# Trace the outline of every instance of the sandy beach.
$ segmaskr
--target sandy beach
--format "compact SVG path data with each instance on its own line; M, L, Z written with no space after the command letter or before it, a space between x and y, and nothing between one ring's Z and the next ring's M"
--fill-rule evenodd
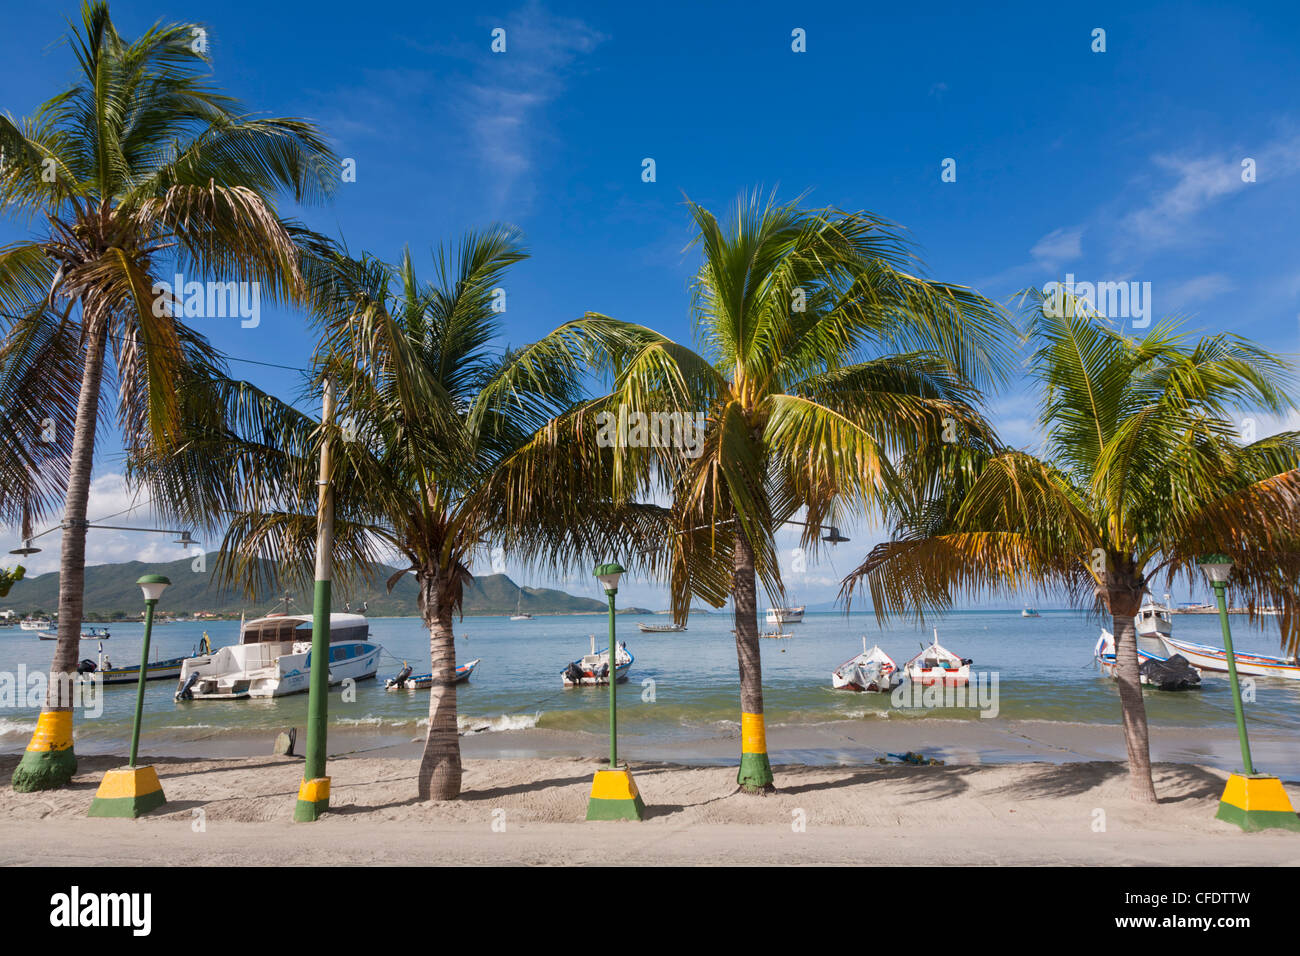
M649 813L642 823L586 823L584 817L591 776L600 761L590 758L467 759L461 800L426 804L415 799L416 761L405 757L352 755L331 760L332 811L314 825L290 822L303 763L297 757L259 756L222 759L154 759L168 799L166 806L139 820L92 820L84 816L104 771L125 761L111 756L83 757L72 787L27 795L0 788L0 865L162 865L697 864L1198 865L1211 859L1231 865L1300 864L1300 835L1278 831L1250 835L1213 818L1226 774L1200 765L1158 763L1154 774L1161 804L1143 808L1128 801L1125 768L1113 761L1031 762L998 765L778 767L778 793L758 798L736 792L734 768L631 761ZM591 843L594 829L619 830L619 840ZM10 774L17 757L3 756L0 773Z

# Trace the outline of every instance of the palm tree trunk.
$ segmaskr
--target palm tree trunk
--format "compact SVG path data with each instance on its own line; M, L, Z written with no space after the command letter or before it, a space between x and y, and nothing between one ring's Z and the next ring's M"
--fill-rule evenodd
M1130 795L1136 802L1157 803L1151 770L1148 726L1140 680L1135 617L1141 605L1141 590L1128 586L1108 586L1108 606L1112 615L1112 627L1116 648L1116 670L1130 773Z
M11 780L14 789L21 792L55 789L68 783L76 771L77 763L73 747L72 724L73 689L79 655L79 644L82 621L85 565L86 513L94 453L97 417L106 338L106 316L92 319L88 332L70 462L61 547L58 635L45 704L33 737Z
M732 599L741 691L742 717L742 753L737 782L746 793L765 793L774 790L773 775L767 753L763 712L762 679L757 615L755 562L753 550L743 531L737 530L735 536Z
M421 572L417 579L421 614L430 634L431 669L433 684L430 690L429 722L418 778L418 793L421 800L448 800L457 798L461 790L462 774L457 715L457 690L454 682L456 666L453 630L453 610L450 577L437 571Z

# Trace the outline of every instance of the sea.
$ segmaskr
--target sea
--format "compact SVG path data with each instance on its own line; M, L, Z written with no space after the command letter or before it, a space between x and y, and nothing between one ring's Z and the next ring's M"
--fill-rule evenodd
M897 619L880 626L870 613L807 613L802 623L786 626L792 638L761 640L765 708L768 727L847 721L984 720L974 694L964 706L930 707L881 695L832 690L831 670L875 643L902 665L935 633L946 648L973 661L973 675L993 695L998 720L1115 725L1121 717L1116 685L1097 671L1091 653L1103 623L1078 610L1042 610L1040 618L1023 618L1018 610L954 611L921 625ZM458 663L480 660L470 682L458 686L458 711L462 735L542 731L605 733L608 717L607 688L562 688L561 673L567 663L606 643L607 619L600 615L558 615L513 622L506 617L467 617L455 625ZM667 623L665 615L617 615L616 635L635 656L629 680L617 688L620 735L679 744L735 733L739 719L738 670L730 613L694 613L684 633L641 634L636 623ZM146 753L193 752L230 736L273 738L281 729L306 727L307 694L268 700L174 701L175 681L147 683L141 741ZM428 692L387 692L383 682L409 661L418 675L429 670L429 634L417 618L372 618L371 637L385 648L378 679L330 689L330 727L361 733L422 736L427 726ZM0 752L20 752L34 729L40 703L13 692L18 677L49 668L53 645L17 628L0 630L0 690L7 674L12 692L0 695ZM1226 677L1206 674L1201 689L1177 693L1145 691L1149 722L1163 728L1234 728L1232 700ZM105 686L98 716L77 715L77 748L80 753L125 753L136 697L135 684ZM1250 727L1290 737L1300 731L1300 681L1256 680L1246 710ZM205 631L215 647L238 641L239 621L175 622L154 627L152 659L192 655ZM1272 618L1253 626L1244 615L1230 618L1237 649L1279 654L1278 626ZM115 666L138 664L143 628L139 623L113 624L103 650ZM1220 647L1220 624L1214 615L1177 615L1174 635ZM82 641L82 657L97 657L95 642Z

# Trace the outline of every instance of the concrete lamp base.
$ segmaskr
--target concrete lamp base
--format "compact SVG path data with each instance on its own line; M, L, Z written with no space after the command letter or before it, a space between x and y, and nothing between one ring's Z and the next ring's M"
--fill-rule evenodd
M107 771L89 808L88 816L97 817L136 818L167 803L158 777L152 765L116 769Z
M1266 774L1232 774L1228 780L1216 815L1218 819L1235 824L1247 832L1276 828L1300 831L1300 817L1295 813L1279 778Z
M597 820L644 820L645 807L630 770L622 769L597 771L594 775L586 819L590 821Z
M329 809L330 783L330 777L322 777L309 780L303 780L300 786L298 799L294 814L294 820L298 822L310 822L316 820Z

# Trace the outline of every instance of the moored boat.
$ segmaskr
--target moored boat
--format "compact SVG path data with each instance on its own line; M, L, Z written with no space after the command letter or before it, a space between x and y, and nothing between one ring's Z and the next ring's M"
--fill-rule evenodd
M941 683L946 686L958 686L968 684L972 659L962 658L939 645L936 628L931 645L922 647L921 651L904 665L904 671L907 677L915 683L925 685Z
M1182 654L1169 654L1158 638L1138 635L1137 640L1137 650L1139 665L1139 679L1141 684L1165 691L1191 689L1200 686L1201 675L1198 669ZM1110 631L1103 630L1094 648L1094 657L1102 671L1110 677L1118 679L1118 672L1115 641Z
M676 633L685 631L687 629L685 625L669 624L671 625L651 625L638 622L637 626L642 633Z
M19 625L21 630L32 631L44 631L54 626L54 622L48 618L40 618L28 616L20 621Z
M137 683L140 675L140 668L138 664L132 665L114 666L105 654L101 644L96 660L83 659L78 667L78 673L85 674L98 675L103 684L116 684ZM178 678L185 657L157 659L146 664L144 680L148 681Z
M843 663L832 672L832 686L836 689L845 689L857 692L889 692L902 683L903 675L891 657L877 646L867 650L864 636L862 653Z
M776 608L768 608L766 614L766 624L777 625L801 623L806 609L806 605Z
M181 666L176 699L228 699L277 697L308 691L312 662L312 615L274 614L247 622L241 629L240 643L222 648L215 652L186 659ZM382 647L369 640L369 622L362 614L332 613L330 617L328 683L333 686L347 679L360 680L375 677Z
M1152 638L1159 639L1168 638L1172 633L1172 616L1168 607L1148 599L1140 608L1138 613L1135 617L1135 624L1139 638Z
M92 640L99 641L106 640L111 638L111 633L107 627L91 627L82 631L79 640ZM57 633L44 632L38 635L39 639L52 641L58 639Z
M411 665L404 663L404 667L395 677L389 678L385 681L385 690L414 690L427 689L433 686L434 681L432 673L411 676ZM467 682L482 659L475 659L457 667L452 682L457 684Z
M591 652L576 661L572 661L562 672L562 679L564 687L587 686L604 686L609 684L609 648L596 650L594 636L591 636ZM625 682L634 660L633 655L627 650L626 641L617 645L615 660L615 678L617 682Z
M533 619L533 614L522 612L522 590L520 590L517 601L517 606L516 613L510 617L510 621L523 621Z
M783 632L776 628L761 632L759 636L764 639L789 639L793 637L793 632Z
M1041 617L1040 613L1033 607L1026 605L1023 609L1021 614L1022 618L1037 618Z
M1238 652L1234 650L1235 665L1238 674L1260 677L1274 677L1292 680L1300 680L1300 658ZM1170 649L1183 656L1197 669L1226 673L1228 669L1226 652L1223 648L1167 637L1163 641Z

